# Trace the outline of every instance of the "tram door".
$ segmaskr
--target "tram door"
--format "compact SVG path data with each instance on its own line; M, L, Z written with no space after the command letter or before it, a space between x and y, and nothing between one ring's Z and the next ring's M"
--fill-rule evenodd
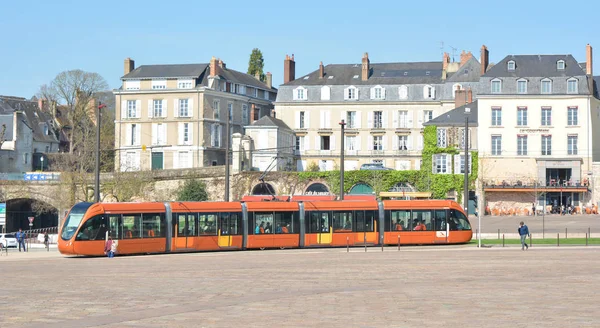
M447 243L449 234L449 226L447 223L446 210L434 210L434 222L435 232L434 243Z
M317 244L331 244L332 240L331 227L331 212L325 211L310 211L309 229L309 233L315 233L317 238L316 240Z
M235 227L235 223L237 223L237 218L236 214L232 214L230 217L230 213L221 213L219 223L220 224L218 232L218 243L219 247L230 247L232 244L232 235L237 233L233 231Z
M177 234L175 238L175 249L185 249L194 247L194 239L196 228L195 215L186 213L177 213L175 223L178 225L176 230Z
M377 243L377 228L376 211L366 211L355 211L355 232L362 232L359 237L359 240L356 241L357 244L370 243Z

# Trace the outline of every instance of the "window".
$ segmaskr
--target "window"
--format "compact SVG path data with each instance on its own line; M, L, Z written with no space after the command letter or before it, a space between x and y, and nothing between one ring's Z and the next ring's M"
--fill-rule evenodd
M578 81L575 79L569 79L567 82L568 87L567 92L568 93L577 93L578 91Z
M347 128L353 129L351 128L356 128L356 112L354 111L348 111L346 115L346 118Z
M190 115L189 109L188 104L189 106L189 100L187 99L179 99L179 117L189 117Z
M245 104L243 104L242 107L242 116L244 126L249 124L249 119L248 106Z
M557 62L557 70L564 70L565 68L565 62L564 60L560 60L558 61Z
M542 155L551 155L552 147L551 148L552 139L551 135L546 135L541 137L543 138L541 139L542 143Z
M329 86L323 86L321 89L321 100L330 100L330 96L331 90ZM330 77L331 79L331 76Z
M299 112L299 128L302 129L306 128L305 121L305 113L306 112L303 111Z
M221 128L222 128L220 124L212 124L211 127L211 147L215 147L220 148L221 146Z
M398 127L401 128L409 128L408 123L408 111L403 110L398 112Z
M407 99L408 97L408 87L404 85L399 87L399 99Z
M297 152L305 150L304 149L304 136L296 136L295 139L295 149Z
M408 136L404 135L399 135L398 138L398 150L408 150Z
M232 103L228 103L228 118L231 123L233 116L233 105Z
M193 88L193 80L178 80L178 84L177 84L179 89L189 89Z
M513 62L512 60L508 62L507 67L508 71L514 71L516 66L514 60Z
M356 150L356 136L346 136L345 146L346 150Z
M491 81L491 93L501 93L501 80L496 79Z
M423 87L423 93L424 99L434 99L435 97L435 91L434 87L428 85Z
M425 123L433 119L433 111L431 110L425 110L424 113L424 117L423 122Z
M528 122L527 109L526 107L518 107L517 112L517 125L520 126L527 126Z
M353 211L333 211L333 232L352 232Z
M138 80L132 80L130 81L126 81L125 84L125 89L128 90L140 90L140 81Z
M136 118L137 116L137 111L136 100L127 100L127 118Z
M466 129L462 128L460 130L460 148L463 149L465 148L465 130ZM468 144L469 148L471 146L471 142L470 142L472 135L472 133L469 133L468 136Z
M179 164L178 168L190 168L191 166L191 161L189 161L190 155L189 157L190 153L187 151L180 151L179 153L178 151L178 156Z
M548 94L552 93L552 81L548 79L545 79L541 81L541 93L544 94Z
M215 213L199 213L198 220L198 235L217 235L217 220L219 214Z
M270 96L270 93L267 91L265 91L264 94L264 99L269 100Z
M447 138L446 129L440 128L438 128L437 131L437 146L443 148L447 147Z
M295 89L294 90L293 100L306 100L307 98L307 94L306 89L302 87L299 87Z
M517 137L517 155L523 156L527 155L527 136L525 135L520 135L518 136Z
M472 228L471 227L468 220L463 213L453 209L452 208L449 212L448 223L449 229L450 231L465 230L469 230Z
M378 87L374 87L371 91L371 98L374 99L384 99L385 97L385 89L380 86L376 86Z
M442 174L448 173L449 172L448 165L448 158L447 154L437 154L435 155L434 156L434 161L435 165L434 170L435 168L435 173Z
M130 145L137 145L138 143L137 136L138 130L139 128L137 124L132 124L131 127L131 133L130 138L131 142Z
M214 100L213 103L213 117L215 120L219 120L220 118L220 104L219 100Z
M569 107L568 110L568 120L567 125L570 126L577 126L578 124L578 108L576 107Z
M552 124L552 113L551 108L542 108L541 113L541 125L544 126L551 126Z
M104 240L106 235L106 217L102 215L97 215L83 224L76 237L76 240L80 241L95 240Z
M321 147L320 150L330 150L330 136L321 136L320 141L321 145L319 146Z
M183 123L182 126L182 140L183 144L187 144L190 142L189 133L189 123Z
M465 155L456 155L454 156L458 157L458 162L460 163L457 163L459 167L454 169L458 171L459 172L454 172L457 173L464 174L465 172ZM471 154L469 154L468 157L469 164L468 165L468 174L470 174L471 173L472 165L471 166L472 161Z
M354 87L349 87L345 89L345 91L344 98L347 100L356 100L358 95L357 89Z
M166 89L167 83L167 81L165 80L152 80L152 89L156 90L159 89Z
M161 100L153 100L153 117L163 117L163 101Z
M381 111L374 111L373 114L373 128L383 128L383 112Z
M47 124L44 124L43 127L43 131L44 135L49 135L49 129Z
M373 139L373 150L382 151L383 149L383 136L374 136Z
M522 94L526 94L527 92L527 80L518 80L517 83L517 93Z
M576 135L569 135L568 138L568 155L577 155L578 153L578 145L577 147L578 136Z
M492 108L492 126L502 126L502 113L501 108Z
M156 124L156 135L155 140L157 145L162 145L166 144L166 141L165 124Z
M253 114L253 120L255 121L259 119L260 117L260 109L259 107L255 107Z
M495 136L492 136L492 155L498 156L501 155L502 151L502 136L497 135L493 135Z

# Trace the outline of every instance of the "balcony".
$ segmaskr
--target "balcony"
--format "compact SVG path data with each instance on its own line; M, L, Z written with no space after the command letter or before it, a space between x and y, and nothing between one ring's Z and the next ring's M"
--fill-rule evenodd
M367 158L375 156L380 157L387 157L392 158L400 156L419 156L422 152L418 150L345 150L343 154L347 157L363 157ZM339 157L340 153L339 148L335 150L312 150L296 151L296 155L300 156L317 157L327 156L328 157Z
M535 192L536 190L540 192L585 192L590 191L589 184L587 179L582 182L578 181L565 180L557 181L554 179L550 179L547 181L535 181L535 179L500 180L492 180L483 180L483 182L485 191L528 191Z

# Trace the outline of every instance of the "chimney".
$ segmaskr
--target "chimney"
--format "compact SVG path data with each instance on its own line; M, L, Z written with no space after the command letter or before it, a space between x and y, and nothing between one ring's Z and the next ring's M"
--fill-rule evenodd
M124 60L124 75L128 74L129 73L135 69L135 62L129 57Z
M362 58L362 78L361 76L362 81L367 81L369 77L370 67L370 63L367 52L365 52Z
M482 45L481 50L481 75L484 75L486 72L489 65L489 52L486 46L484 45Z
M222 69L226 69L226 65L219 57L218 62L218 66Z
M215 57L213 56L210 61L210 76L213 77L217 75L218 75L218 70L217 61Z
M467 104L467 94L466 90L462 89L460 90L455 90L455 108L457 108Z
M321 60L319 67L319 77L321 80L324 76L324 67L322 62Z
M467 103L472 103L473 101L473 99L472 90L470 86L467 92Z
M590 76L593 76L593 59L592 46L589 44L587 44L586 49L586 74Z
M444 52L443 55L443 70L446 71L450 62L450 57L448 53L446 52Z
M269 89L273 88L272 87L272 74L269 72L267 72L266 77L266 84Z
M251 110L249 123L251 124L256 120L254 120L256 108L255 104L251 104Z
M284 84L289 82L295 80L295 65L294 56L293 53L291 57L287 55L286 56L284 62Z
M40 111L45 112L46 112L46 109L44 108L46 103L46 101L47 100L39 98L41 99L38 99L38 106L40 110Z
M460 56L460 66L464 65L468 60L472 58L472 53L469 51L468 53L463 50Z

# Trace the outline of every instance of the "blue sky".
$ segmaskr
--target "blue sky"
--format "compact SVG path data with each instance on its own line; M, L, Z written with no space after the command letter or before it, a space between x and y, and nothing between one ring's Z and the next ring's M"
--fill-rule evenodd
M435 61L442 59L442 50L452 53L452 47L456 48L457 60L462 49L469 50L478 58L481 45L485 44L490 51L490 62L497 62L509 54L572 54L580 62L585 62L585 47L588 42L596 49L594 71L600 76L600 25L589 14L600 12L600 0L572 4L561 1L414 1L381 1L373 3L365 1L209 1L42 1L3 1L0 28L4 46L0 53L0 94L29 97L35 94L41 84L50 82L61 71L79 69L100 73L113 89L118 87L123 70L123 59L132 57L137 64L207 63L212 56L221 57L229 68L246 72L250 51L256 47L262 50L265 61L265 71L273 72L273 83L277 86L283 81L283 60L286 54L295 54L297 77L319 68L319 63L359 63L363 53L368 51L371 62Z

